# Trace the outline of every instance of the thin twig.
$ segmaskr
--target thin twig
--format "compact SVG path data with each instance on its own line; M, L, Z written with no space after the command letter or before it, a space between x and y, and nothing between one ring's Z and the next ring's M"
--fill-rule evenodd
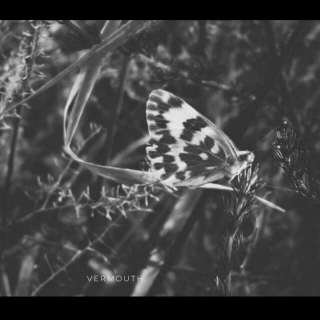
M73 263L92 247L100 242L105 235L109 232L111 228L117 224L118 220L122 218L122 216L120 216L112 222L110 226L104 231L93 241L88 244L84 249L80 250L65 264L61 267L54 273L52 273L50 277L47 278L43 283L39 285L31 295L32 296L36 296L45 286L56 278L59 274L65 270Z
M102 162L110 163L111 158L114 139L118 126L119 118L122 109L123 101L125 90L125 85L130 64L131 59L125 56L123 63L121 71L119 77L119 84L118 99L115 111L114 111L112 120L110 123L111 128L108 131L106 142L106 148L102 149L100 155L99 153L99 158L102 159ZM99 175L97 182L97 186L94 191L93 197L96 197L98 190L100 190L103 184L104 178Z
M42 206L41 205L41 210L45 209L50 199L53 194L57 189L59 187L62 180L69 171L70 167L77 162L72 158L70 158L70 159L66 166L63 170L56 182L54 188L48 193L44 202ZM80 157L88 151L88 147L90 146L89 142L91 142L100 132L100 130L98 130L94 132L85 140L78 153L79 158Z
M128 73L131 59L127 57L124 58L124 59L122 68L119 77L119 84L118 99L111 123L111 127L108 133L107 144L106 142L107 158L107 163L109 163L111 158L114 139L118 126L119 118L121 113L123 102L126 86L125 86Z

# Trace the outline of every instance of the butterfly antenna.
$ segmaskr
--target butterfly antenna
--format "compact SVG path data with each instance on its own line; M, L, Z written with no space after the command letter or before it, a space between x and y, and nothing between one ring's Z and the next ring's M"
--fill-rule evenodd
M255 144L253 148L254 151L263 150L270 150L268 149L255 149L258 144L259 144L269 136L281 127L278 126L272 130L266 135Z
M266 148L262 149L264 148L258 149L253 150L256 152L257 151L265 151L273 149L270 147L271 148Z
M287 188L280 187L276 187L271 185L265 184L261 184L261 187L270 187L268 188L283 190L291 192L293 190L291 190Z

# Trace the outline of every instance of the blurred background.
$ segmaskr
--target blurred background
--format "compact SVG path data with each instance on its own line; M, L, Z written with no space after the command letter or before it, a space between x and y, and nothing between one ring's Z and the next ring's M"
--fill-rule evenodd
M32 94L100 42L100 32L107 20L1 20L0 25L0 249L0 295L101 296L219 296L223 295L258 296L312 296L320 294L320 219L317 193L320 165L320 108L320 21L274 20L180 20L162 21L138 34L128 35L126 41L105 55L102 67L84 111L71 147L81 159L97 164L145 171L149 170L145 149L148 138L145 110L148 97L152 90L162 88L179 96L225 131L240 149L254 151L261 181L256 194L285 209L282 213L256 201L246 213L243 222L239 197L224 191L181 188L174 192L156 186L140 185L127 186L99 177L74 161L65 153L63 137L63 115L66 102L77 77L78 70L71 73L21 107L5 112L11 106ZM282 133L291 130L297 135L289 152L306 155L304 177L280 167L272 149L272 142L277 143L276 130ZM294 179L306 192L294 192L298 187L291 184ZM129 22L119 19L119 28Z

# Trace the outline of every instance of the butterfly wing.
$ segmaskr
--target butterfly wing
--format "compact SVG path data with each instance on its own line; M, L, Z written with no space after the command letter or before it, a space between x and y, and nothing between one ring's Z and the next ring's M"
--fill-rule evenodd
M200 114L188 104L178 97L164 90L155 90L150 94L146 112L149 132L151 137L147 151L147 155L153 169L164 183L177 186L197 186L220 179L227 175L230 176L228 171L237 158L238 151L234 144L219 128L206 118Z

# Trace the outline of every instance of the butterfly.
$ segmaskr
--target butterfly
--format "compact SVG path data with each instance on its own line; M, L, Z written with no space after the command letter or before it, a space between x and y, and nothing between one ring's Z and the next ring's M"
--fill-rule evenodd
M231 181L236 176L244 169L251 165L254 160L254 153L249 151L239 151L231 139L220 129L213 123L198 112L182 99L167 91L158 89L151 92L147 102L146 115L150 137L148 145L146 149L149 162L152 170L163 184L171 186L195 188L220 179L227 178Z

